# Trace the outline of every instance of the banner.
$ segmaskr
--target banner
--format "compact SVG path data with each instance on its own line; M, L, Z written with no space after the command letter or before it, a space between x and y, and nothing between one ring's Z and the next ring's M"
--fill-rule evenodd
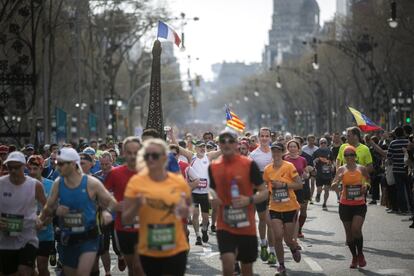
M96 134L97 130L97 116L93 113L89 113L88 116L88 124L90 135Z
M62 142L66 142L67 136L67 113L63 110L57 107L55 112L56 114L56 140L58 143Z

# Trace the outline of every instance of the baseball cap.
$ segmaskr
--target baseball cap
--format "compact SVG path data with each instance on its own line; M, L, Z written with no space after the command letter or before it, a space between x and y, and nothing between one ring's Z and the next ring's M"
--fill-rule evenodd
M18 162L24 164L26 164L26 160L24 155L23 153L18 151L13 151L15 152L10 153L4 163L5 164L7 164L9 162Z
M214 148L218 146L214 143L215 142L210 141L208 141L206 145L208 147L213 147Z
M57 160L60 161L67 161L72 162L70 161L76 162L77 165L80 166L80 157L76 150L72 148L65 147L58 151Z
M34 163L41 167L43 167L44 163L44 160L42 156L40 155L31 155L28 159L27 163L30 164L30 163Z
M9 147L5 145L1 145L0 148L0 153L8 153L9 151Z
M90 155L94 155L96 154L95 150L91 147L88 147L84 149L83 152L84 153Z
M201 140L199 140L194 143L194 144L196 147L205 146L205 142Z
M28 149L33 150L34 150L34 145L32 144L28 144L25 146L25 150L30 150Z
M281 151L285 151L285 147L282 143L278 142L273 142L271 145L271 149L276 149Z

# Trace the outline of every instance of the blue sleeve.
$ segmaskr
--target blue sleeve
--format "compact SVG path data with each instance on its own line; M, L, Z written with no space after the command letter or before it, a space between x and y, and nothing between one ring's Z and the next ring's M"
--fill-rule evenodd
M170 172L177 173L175 172L180 172L180 168L176 159L173 155L174 154L169 153L168 157L168 161L167 170Z

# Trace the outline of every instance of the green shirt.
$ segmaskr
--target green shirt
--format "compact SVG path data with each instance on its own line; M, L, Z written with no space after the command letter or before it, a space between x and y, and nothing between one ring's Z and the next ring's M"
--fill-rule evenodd
M356 153L357 157L356 158L356 163L365 166L372 164L372 157L369 148L365 145L361 143L356 148ZM341 165L344 165L346 162L344 156L344 149L350 144L346 143L341 145L337 158L337 160L339 160Z

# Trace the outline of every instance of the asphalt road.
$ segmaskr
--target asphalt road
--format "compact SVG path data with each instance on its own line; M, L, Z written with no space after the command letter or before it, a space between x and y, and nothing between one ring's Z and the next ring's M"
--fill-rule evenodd
M408 227L411 223L408 216L401 216L393 214L387 214L383 206L375 206L369 205L366 220L363 228L365 256L367 261L367 266L363 269L349 269L351 255L345 244L345 234L338 215L338 205L332 192L328 204L328 211L323 211L319 202L309 206L308 218L303 231L306 238L300 240L302 248L302 259L300 263L295 263L291 257L291 252L285 249L285 263L289 275L312 275L316 276L323 275L366 275L370 276L389 275L414 275L414 230ZM190 226L190 240L191 248L189 256L186 275L221 275L221 264L215 234L210 232L210 241L203 246L195 246L195 237L194 232ZM258 259L254 265L254 275L274 275L276 270ZM127 275L127 272L119 272L117 268L116 256L111 252L112 262L112 275ZM106 274L101 266L101 276Z

